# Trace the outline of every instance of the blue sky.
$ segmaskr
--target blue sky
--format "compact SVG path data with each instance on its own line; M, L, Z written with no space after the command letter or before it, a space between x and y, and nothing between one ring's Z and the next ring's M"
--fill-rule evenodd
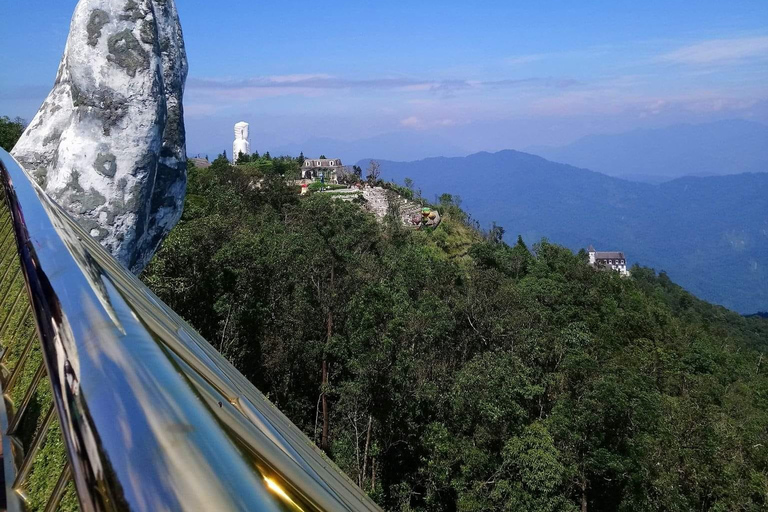
M431 138L464 152L567 143L587 134L619 132L636 128L734 118L768 121L768 1L751 1L524 1L315 1L177 0L186 40L190 69L185 102L190 153L215 151L230 146L232 125L243 118L251 123L252 146L260 150L283 148L317 137L351 140L393 133L416 141ZM35 2L3 0L0 29L0 114L31 118L49 91L62 53L75 0L39 0Z

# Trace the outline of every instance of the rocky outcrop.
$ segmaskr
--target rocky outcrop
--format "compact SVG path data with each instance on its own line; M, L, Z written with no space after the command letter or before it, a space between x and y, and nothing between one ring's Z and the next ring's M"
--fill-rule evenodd
M370 187L366 186L362 191L362 196L365 200L365 208L375 214L378 219L383 220L389 212L394 212L398 214L403 224L407 226L415 228L428 227L436 227L441 221L439 214L436 210L430 210L426 213L420 203L406 199L395 192L381 187Z
M80 0L75 10L65 51L53 89L12 153L48 194L68 211L121 262L134 272L139 273L181 215L186 184L186 155L182 100L187 71L187 62L182 33L174 0Z

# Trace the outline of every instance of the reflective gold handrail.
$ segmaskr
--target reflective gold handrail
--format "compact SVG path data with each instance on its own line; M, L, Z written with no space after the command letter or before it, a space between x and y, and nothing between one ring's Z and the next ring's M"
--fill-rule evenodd
M0 405L8 510L77 510L120 510L379 510L377 506L213 348L114 259L45 194L7 153L0 150L0 168L5 208L0 208L0 340L3 346L0 381L5 400Z

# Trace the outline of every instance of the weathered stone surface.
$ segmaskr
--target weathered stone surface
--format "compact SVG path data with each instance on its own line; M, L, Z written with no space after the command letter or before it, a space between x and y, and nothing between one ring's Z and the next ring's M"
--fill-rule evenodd
M362 191L362 196L365 200L365 205L366 209L374 213L379 220L383 220L389 212L396 213L400 217L403 224L410 227L420 227L424 225L431 227L437 226L440 221L439 215L435 210L436 218L424 219L422 213L422 206L418 203L407 199L390 190L385 189L382 187L375 187L365 186Z
M65 51L53 89L12 153L41 186L124 264L134 272L140 272L181 214L186 184L186 155L182 100L187 71L187 63L182 33L174 0L80 0L75 10Z

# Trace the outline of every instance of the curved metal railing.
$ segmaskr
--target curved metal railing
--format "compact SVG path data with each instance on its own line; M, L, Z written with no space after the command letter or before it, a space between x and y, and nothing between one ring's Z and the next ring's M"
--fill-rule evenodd
M116 261L37 186L8 154L0 150L1 197L0 208L0 383L4 398L0 405L4 472L8 510L161 511L292 510L378 510L375 504L336 467L307 438L210 345Z

